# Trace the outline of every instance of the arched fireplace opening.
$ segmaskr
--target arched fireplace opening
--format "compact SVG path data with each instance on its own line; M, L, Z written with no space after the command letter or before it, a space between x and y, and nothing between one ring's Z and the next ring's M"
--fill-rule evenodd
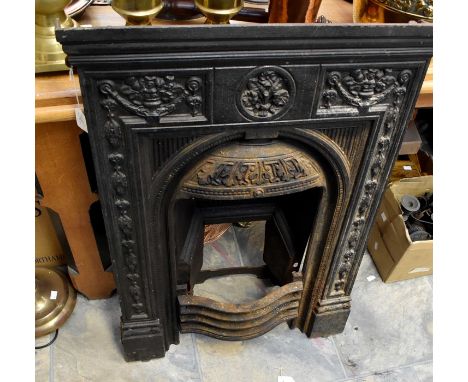
M281 322L296 319L303 288L304 257L309 243L310 264L319 264L336 199L332 202L328 188L333 183L328 180L320 162L305 146L287 139L262 140L238 140L217 146L202 156L185 170L169 204L168 220L170 251L175 261L175 271L179 324L182 332L198 332L220 338L233 340L250 338L263 334ZM263 264L258 266L225 267L217 270L203 270L203 243L205 226L209 224L231 223L257 221L265 221L265 232L262 259ZM278 287L260 299L246 304L228 304L193 294L194 286L212 277L219 277L234 274L253 274L269 280ZM313 277L309 277L309 283L314 283Z

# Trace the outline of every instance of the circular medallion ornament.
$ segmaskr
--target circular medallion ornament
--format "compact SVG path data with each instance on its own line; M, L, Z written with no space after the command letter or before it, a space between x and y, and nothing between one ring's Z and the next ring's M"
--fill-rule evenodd
M295 91L295 85L292 76L285 70L279 67L266 66L257 68L250 72L240 86L239 97L237 101L239 111L247 118L251 120L260 120L275 119L286 113L292 105L294 101Z

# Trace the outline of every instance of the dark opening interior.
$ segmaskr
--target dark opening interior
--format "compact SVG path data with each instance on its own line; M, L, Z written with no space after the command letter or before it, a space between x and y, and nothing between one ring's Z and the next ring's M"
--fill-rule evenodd
M247 303L260 299L276 287L264 271L266 266L263 257L266 219L261 221L239 222L225 224L205 225L205 239L203 251L203 263L200 275L210 276L205 279L200 278L199 282L194 285L193 292L195 296L207 297L217 301L229 303ZM213 275L217 272L221 272L231 269L231 273L218 276ZM246 273L255 269L259 271L257 275ZM232 270L237 270L243 274L233 274Z
M320 187L296 193L274 197L259 199L226 201L222 200L182 199L175 203L174 216L178 223L178 229L174 234L177 264L177 281L179 294L192 294L196 284L204 283L208 279L228 276L250 274L262 279L271 281L271 285L282 286L293 281L293 272L299 272L306 248L317 221L324 189ZM204 246L206 225L231 223L222 240ZM234 247L239 244L236 235L244 235L243 242L248 244L243 248L237 248L238 258L229 258L227 247ZM218 252L217 257L213 252Z
M263 258L266 219L259 221L252 221L218 224L205 224L203 256L203 263L201 271L220 271L224 269L241 267L248 268L260 267L266 265Z

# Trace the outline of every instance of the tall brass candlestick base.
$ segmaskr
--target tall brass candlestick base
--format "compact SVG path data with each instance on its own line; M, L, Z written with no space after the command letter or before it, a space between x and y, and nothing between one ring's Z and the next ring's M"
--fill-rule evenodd
M195 0L195 3L198 8L207 18L205 24L229 24L229 20L237 14L242 8L244 4L244 0Z
M164 5L163 0L112 0L112 8L124 18L126 19L126 26L147 25L151 25L151 22L154 18L162 9Z
M65 54L62 49L61 44L56 41L55 34L55 28L57 20L61 27L73 27L79 25L66 14L63 9L70 3L70 0L35 0L35 69L36 73L54 71L67 70L68 68L65 64Z

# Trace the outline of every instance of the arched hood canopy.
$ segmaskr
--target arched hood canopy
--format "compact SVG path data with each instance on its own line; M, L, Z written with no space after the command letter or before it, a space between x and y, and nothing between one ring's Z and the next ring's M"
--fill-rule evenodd
M297 147L285 142L276 140L264 142L238 142L218 147L196 164L188 173L183 181L182 191L198 198L223 199L234 200L255 197L264 197L294 193L323 185L324 179L322 172L314 159L306 152Z

